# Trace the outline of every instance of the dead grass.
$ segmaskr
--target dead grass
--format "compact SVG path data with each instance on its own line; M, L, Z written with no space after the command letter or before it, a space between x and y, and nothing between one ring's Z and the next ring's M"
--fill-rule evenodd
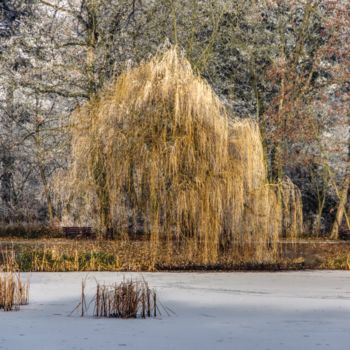
M25 283L21 278L20 273L10 272L2 273L1 271L0 276L0 310L8 311L19 310L21 305L27 305L29 302L29 285L30 287L29 278Z
M148 284L144 279L140 280L124 279L121 282L108 285L100 283L96 281L96 294L88 304L85 292L86 286L86 280L82 280L81 297L80 302L73 312L80 308L81 310L81 318L88 314L89 305L94 304L93 316L99 318L120 318L124 319L156 317L159 312L159 309L157 305L157 295L155 291L150 289Z
M321 268L329 270L350 270L350 248L348 253L339 251L332 254L327 255L323 260L321 264Z
M0 310L2 309L5 311L19 310L21 305L27 305L29 302L29 291L30 285L29 276L27 276L27 280L25 281L22 279L20 271L19 266L16 260L16 252L12 249L10 250L1 250L2 256L0 263Z
M150 289L146 281L135 281L131 280L123 280L122 282L111 285L105 285L97 284L96 294L95 298L94 315L96 317L129 318L135 318L139 317L144 318L154 316L152 317L157 317L157 301L156 292Z
M287 253L280 247L281 254L274 261L262 262L256 259L253 246L239 250L223 249L220 255L215 263L203 263L201 252L195 250L195 242L188 242L159 243L157 250L157 255L155 259L151 246L147 240L141 241L83 241L61 240L47 240L45 241L28 241L5 245L0 243L0 248L4 253L0 258L0 265L5 256L13 256L15 270L28 271L44 271L48 272L61 271L149 271L172 270L254 270L269 270L302 268L303 266L295 263L294 259L298 257L299 252L290 246ZM307 253L300 252L305 257Z
M57 271L153 271L176 270L277 270L300 269L349 269L350 253L350 242L331 242L319 239L313 239L282 242L278 243L280 255L270 262L262 262L256 259L253 246L240 250L222 249L221 253L216 262L204 264L201 258L201 254L194 249L195 245L190 242L179 243L175 241L171 245L159 243L158 252L155 261L148 241L119 240L111 241L96 241L90 240L78 241L59 239L49 240L18 240L6 243L0 240L0 269L10 271L45 271L50 272Z

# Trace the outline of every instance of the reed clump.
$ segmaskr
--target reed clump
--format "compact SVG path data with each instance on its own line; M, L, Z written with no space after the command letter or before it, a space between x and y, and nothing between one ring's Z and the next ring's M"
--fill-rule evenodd
M110 285L97 284L94 309L94 317L106 317L127 319L128 318L136 318L157 317L157 296L155 291L150 289L146 281L135 281L131 279Z
M16 253L12 250L9 251L5 249L2 252L0 260L0 310L8 311L19 310L21 305L27 305L29 302L29 290L30 286L29 275L27 276L27 280L25 281L22 279L18 263L16 260Z
M170 250L191 241L190 257L195 251L203 264L216 263L223 252L228 251L252 261L272 261L278 254L277 241L283 235L295 237L302 226L301 205L298 197L286 191L284 184L270 184L267 179L263 148L258 125L248 120L231 121L220 100L205 81L193 71L190 64L175 46L148 61L127 71L107 87L96 97L73 114L71 133L72 139L70 169L57 180L58 198L62 212L62 222L66 225L93 226L103 232L112 230L119 233L119 238L128 239L128 235L137 233L147 238L152 246L152 259L156 262L160 244L167 243ZM290 191L296 190L288 184ZM285 192L288 198L288 204L285 199Z
M80 302L72 312L73 313L79 309L81 310L80 314L82 318L87 315L91 304L94 304L93 316L99 318L119 318L123 319L138 318L145 318L156 317L160 312L157 303L157 294L155 290L150 289L148 284L144 277L142 280L124 279L120 282L118 282L111 284L101 284L96 281L96 292L91 301L87 304L87 298L85 293L87 279L82 280ZM166 313L169 314L170 309L165 308Z
M3 271L0 275L0 310L8 311L19 310L21 305L27 305L29 302L29 285L30 287L29 278L25 283L21 278L20 273L10 272L3 273Z

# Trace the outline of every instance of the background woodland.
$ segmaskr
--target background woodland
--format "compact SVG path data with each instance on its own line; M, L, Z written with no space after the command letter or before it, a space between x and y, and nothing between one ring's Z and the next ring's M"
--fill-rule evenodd
M341 232L350 230L348 197L350 180L350 111L350 3L346 0L241 0L237 1L217 0L2 0L0 4L0 222L4 225L11 223L54 223L57 214L53 189L54 176L69 163L70 141L68 130L70 113L93 98L99 90L127 69L147 59L168 43L175 44L182 48L195 70L205 79L224 102L232 118L250 118L260 124L269 179L278 182L288 176L301 190L303 203L305 235L329 235L336 239Z

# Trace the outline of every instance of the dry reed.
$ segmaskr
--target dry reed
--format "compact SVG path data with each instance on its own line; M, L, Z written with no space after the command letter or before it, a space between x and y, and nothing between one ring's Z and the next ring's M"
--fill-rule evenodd
M27 305L29 302L29 279L25 282L22 281L20 273L10 272L0 273L0 310L2 309L5 311L19 310L20 305Z
M75 112L72 117L72 140L71 167L68 173L59 177L58 185L63 212L62 220L65 225L91 225L103 231L112 229L126 239L128 233L140 232L149 238L153 254L152 259L156 262L160 242L167 242L169 250L184 242L191 242L189 255L200 252L202 264L215 263L222 251L228 249L243 256L250 251L248 259L261 262L274 260L278 252L276 243L281 235L295 237L302 227L301 204L295 186L288 182L281 184L268 184L262 143L258 125L247 120L230 122L223 104L204 80L194 73L188 61L177 48L173 47L164 53L160 53L148 62L126 72L101 92L98 96Z
M84 317L87 313L90 305L94 302L94 316L100 318L100 317L129 319L130 318L139 318L156 317L159 312L157 305L157 295L155 291L150 289L148 284L144 279L136 281L131 279L124 279L123 281L109 285L97 283L96 286L96 293L93 299L87 305L85 292L86 286L86 279L82 281L80 302L72 312L73 313L80 308L81 310L81 317ZM168 308L164 310L168 313Z
M150 289L146 281L123 280L122 282L109 285L103 285L97 284L96 294L95 298L94 315L96 317L129 318L136 318L157 317L157 301L156 292Z

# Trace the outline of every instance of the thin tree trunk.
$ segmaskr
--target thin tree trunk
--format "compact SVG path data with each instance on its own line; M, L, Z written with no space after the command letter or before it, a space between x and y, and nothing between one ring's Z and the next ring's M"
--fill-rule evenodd
M345 178L342 190L340 194L339 203L337 210L335 221L334 221L330 237L332 239L338 239L339 237L339 229L343 220L343 219L345 212L345 207L347 200L348 196L348 192L350 184L350 175L347 175Z
M324 209L325 201L325 196L323 195L321 200L319 197L318 202L318 206L316 218L316 223L314 229L314 233L316 233L317 237L318 237L321 230L321 224L322 214Z
M48 183L45 172L44 168L40 163L39 167L40 175L44 188L44 192L46 197L47 202L48 214L49 222L52 223L54 218L53 207L53 206L49 190Z
M346 205L348 197L348 193L350 185L350 135L349 133L348 142L348 160L346 168L346 173L342 189L339 195L339 203L337 211L336 216L332 229L330 237L332 239L339 239L339 229L343 220L344 215L349 226L349 219L346 212ZM350 112L348 112L348 122L347 126L350 127Z
M45 197L46 197L48 214L49 222L52 223L54 218L54 214L52 201L50 193L49 186L47 178L45 171L45 163L43 155L42 143L40 138L39 131L39 126L38 126L34 137L36 148L36 154L37 162L39 170L40 177L43 185Z
M87 50L86 55L86 64L88 83L88 93L90 97L95 94L97 87L95 74L96 52L95 53L96 47L98 34L97 29L97 9L96 11L97 5L95 1L96 0L92 0L86 3L86 10L88 15L86 25L87 34L86 39Z
M14 96L15 86L11 85L7 87L6 92L5 108L6 118L9 122L8 130L10 138L7 142L0 145L0 163L2 166L2 175L0 177L1 186L0 187L0 196L6 209L13 209L17 201L16 196L14 189L14 183L13 175L15 159L12 148L13 139L12 138L12 131L11 120L13 120L15 111L14 106Z

